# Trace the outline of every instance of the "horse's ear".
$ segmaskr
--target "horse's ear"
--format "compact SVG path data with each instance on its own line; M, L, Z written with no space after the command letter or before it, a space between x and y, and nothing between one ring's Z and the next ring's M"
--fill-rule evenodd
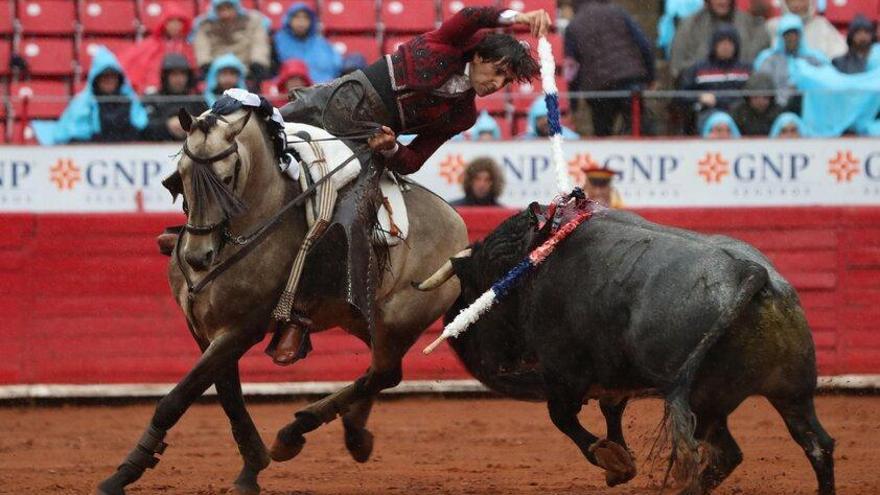
M182 129L188 134L191 132L193 121L193 117L184 107L180 107L178 114L178 118Z
M178 170L167 177L162 181L162 185L171 193L173 202L177 196L183 193L183 184L181 176Z
M244 128L247 124L251 115L251 112L247 112L244 116L236 121L231 123L226 127L225 134L226 140L231 142L237 136L241 133Z

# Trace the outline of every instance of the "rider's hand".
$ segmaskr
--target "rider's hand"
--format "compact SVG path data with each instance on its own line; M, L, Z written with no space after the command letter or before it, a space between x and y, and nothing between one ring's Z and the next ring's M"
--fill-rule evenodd
M392 130L386 126L382 126L379 132L368 139L368 146L375 152L387 151L393 149L396 144L396 136Z
M549 14L543 9L537 10L525 13L520 13L514 18L514 22L518 24L528 24L530 27L531 34L536 37L545 36L549 31L551 24L551 20Z

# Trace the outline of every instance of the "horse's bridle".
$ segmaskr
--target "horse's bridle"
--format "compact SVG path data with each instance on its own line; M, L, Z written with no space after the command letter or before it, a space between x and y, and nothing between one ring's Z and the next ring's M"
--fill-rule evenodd
M195 163L201 166L209 166L214 163L224 159L233 154L236 154L236 161L234 167L232 186L233 195L237 187L239 175L241 167L241 158L238 152L238 143L235 139L232 144L224 150L214 155L205 158L195 155L188 147L185 141L183 145L183 153ZM187 233L198 235L204 235L209 234L222 227L226 226L230 219L225 214L223 219L210 225L192 225L188 218L184 228Z

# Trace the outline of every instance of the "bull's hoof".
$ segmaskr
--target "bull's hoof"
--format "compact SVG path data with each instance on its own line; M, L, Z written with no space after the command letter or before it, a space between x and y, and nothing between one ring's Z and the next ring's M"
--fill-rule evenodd
M290 460L297 456L302 450L305 443L305 437L300 434L290 435L290 439L287 439L283 428L277 436L270 449L269 454L272 460L276 462L282 462Z
M590 446L589 451L595 457L597 465L606 471L606 483L610 486L614 486L630 480L636 475L636 466L631 454L625 449L618 444L606 439L602 439Z
M364 428L355 429L355 428L350 429L346 428L345 433L345 444L353 459L359 463L364 463L368 461L372 452L374 444L374 439L373 434Z

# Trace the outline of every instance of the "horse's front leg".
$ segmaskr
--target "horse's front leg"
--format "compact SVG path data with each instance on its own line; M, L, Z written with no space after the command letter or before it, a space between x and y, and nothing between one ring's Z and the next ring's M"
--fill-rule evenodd
M139 479L146 469L155 467L160 459L154 455L163 453L167 445L163 440L168 430L175 424L198 397L216 380L219 375L227 373L254 342L243 335L230 332L217 337L211 342L194 367L157 405L152 420L136 446L123 461L115 473L99 484L96 492L100 495L124 495L124 487Z
M353 383L295 413L295 419L279 431L270 450L271 459L279 462L291 459L300 452L305 442L304 434L314 430L323 424L331 422L340 415L347 415L352 407L356 408L365 407L361 420L364 424L373 398L385 389L394 387L400 383L402 376L402 358L415 339L412 335L394 335L385 328L378 326L373 344L370 369ZM366 431L363 424L346 426L360 426L361 430ZM370 438L370 445L368 450L372 451L372 438ZM368 457L370 453L363 452Z
M257 481L258 474L269 465L270 459L266 448L246 408L242 393L238 365L237 363L215 382L220 402L230 422L233 435L244 463L241 471L234 483L235 494L244 495L257 495L260 491L260 487Z

